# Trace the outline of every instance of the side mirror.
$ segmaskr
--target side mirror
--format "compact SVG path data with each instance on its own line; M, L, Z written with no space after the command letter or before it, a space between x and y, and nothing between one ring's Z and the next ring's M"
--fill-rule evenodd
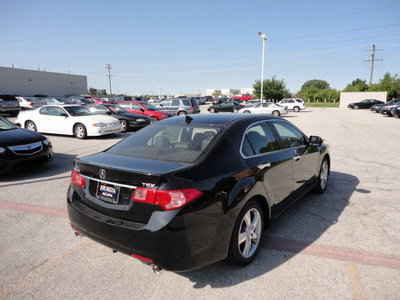
M140 110L141 112L145 112L145 109L141 108Z
M163 107L163 104L159 104L160 107Z
M322 145L323 141L323 139L321 137L317 136L310 136L309 141L309 145L311 146L315 146L317 147Z
M65 113L62 113L61 116L64 116L66 118L69 116Z

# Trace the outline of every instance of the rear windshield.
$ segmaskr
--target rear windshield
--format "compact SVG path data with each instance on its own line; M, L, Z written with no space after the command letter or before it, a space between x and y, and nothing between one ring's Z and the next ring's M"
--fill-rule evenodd
M107 150L108 153L132 157L156 160L189 163L194 162L213 140L221 128L212 127L207 125L202 125L164 124L154 124L144 128Z
M18 101L14 96L5 94L0 94L0 100L4 100L8 101L9 100L13 100Z

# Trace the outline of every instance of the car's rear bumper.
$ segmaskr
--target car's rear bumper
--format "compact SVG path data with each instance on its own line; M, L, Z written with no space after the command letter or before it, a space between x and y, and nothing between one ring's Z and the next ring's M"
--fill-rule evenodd
M212 214L208 216L199 212L181 214L177 211L163 211L153 212L152 216L147 224L141 224L113 218L100 213L80 202L78 193L70 187L68 191L67 201L68 213L71 225L80 231L83 235L115 250L136 257L141 257L144 263L153 264L170 271L185 271L195 269L225 259L228 251L230 236L228 226L222 226L220 222L227 222Z

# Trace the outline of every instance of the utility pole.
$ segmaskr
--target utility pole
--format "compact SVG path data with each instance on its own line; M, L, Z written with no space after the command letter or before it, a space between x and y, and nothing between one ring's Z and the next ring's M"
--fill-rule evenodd
M377 61L381 61L384 59L375 59L375 52L378 51L382 51L385 49L377 49L375 48L375 44L372 45L372 50L366 50L364 51L371 52L372 52L370 60L365 60L363 61L371 62L371 70L369 86L371 86L372 82L373 72L374 66L374 62Z
M111 76L114 76L112 75L111 74L112 64L106 64L106 67L104 68L108 69L108 75L105 76L108 76L109 80L109 84L110 96L112 95L111 80Z

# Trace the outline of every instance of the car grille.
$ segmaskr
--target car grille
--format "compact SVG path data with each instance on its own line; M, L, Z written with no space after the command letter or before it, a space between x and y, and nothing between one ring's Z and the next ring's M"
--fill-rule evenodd
M37 153L43 150L43 146L42 142L37 142L33 143L24 145L12 146L7 147L15 154L18 155L32 155Z

